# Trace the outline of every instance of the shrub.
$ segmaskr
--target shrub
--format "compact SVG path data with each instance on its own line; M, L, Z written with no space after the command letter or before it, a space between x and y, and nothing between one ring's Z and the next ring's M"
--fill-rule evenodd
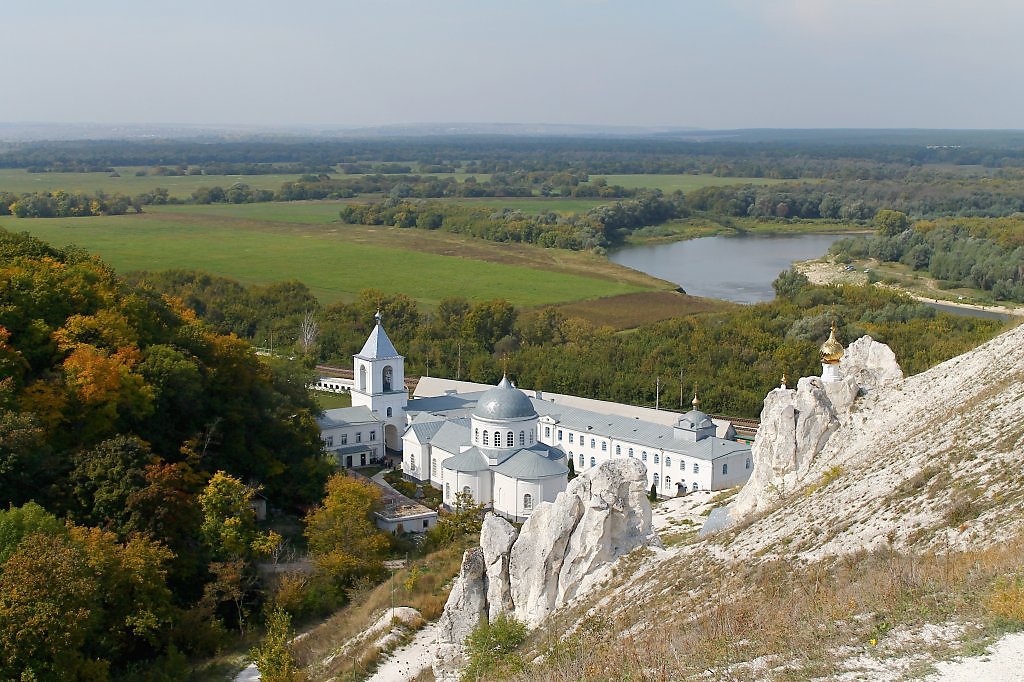
M466 641L466 646L469 662L463 673L463 680L495 679L524 670L524 663L521 656L515 652L527 637L527 629L525 624L506 614L502 614L492 623L482 623L470 633Z

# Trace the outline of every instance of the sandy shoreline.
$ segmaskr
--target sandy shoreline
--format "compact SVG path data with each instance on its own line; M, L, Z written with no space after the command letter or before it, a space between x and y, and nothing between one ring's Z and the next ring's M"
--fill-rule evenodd
M795 262L794 268L801 272L814 284L868 284L867 274L860 270L849 271L841 264L818 260ZM925 296L907 290L900 287L876 283L875 286L887 288L903 293L918 301L965 309L997 313L1018 316L1024 316L1024 306L1015 308L967 303Z

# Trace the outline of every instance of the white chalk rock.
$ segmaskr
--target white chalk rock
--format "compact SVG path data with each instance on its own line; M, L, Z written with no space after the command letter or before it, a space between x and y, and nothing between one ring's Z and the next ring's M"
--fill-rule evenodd
M513 605L511 594L509 574L509 565L512 546L518 535L518 530L505 519L489 512L485 517L481 528L480 539L486 574L486 598L488 606L488 621L493 622L500 614L512 611Z
M849 419L859 394L902 381L903 375L890 348L866 335L851 344L840 362L842 381L824 383L817 377L800 378L796 390L777 388L766 396L757 435L751 449L753 469L750 477L737 497L729 512L732 519L737 520L767 507L806 483L820 479L821 472L814 467L815 459L835 431Z
M460 670L465 664L464 640L487 617L486 584L483 549L475 548L465 552L461 569L437 624L437 644L432 665L435 678L439 682L457 682L460 678Z
M868 391L901 382L904 376L892 350L885 344L876 341L870 336L865 335L850 344L840 362L841 373L846 378L852 378L863 390Z

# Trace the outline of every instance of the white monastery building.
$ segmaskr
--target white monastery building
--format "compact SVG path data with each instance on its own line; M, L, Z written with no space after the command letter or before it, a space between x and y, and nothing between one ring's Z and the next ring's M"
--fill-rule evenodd
M566 487L571 466L577 473L611 459L636 458L646 465L649 485L662 497L673 497L686 491L727 489L747 481L752 467L750 445L735 441L735 431L729 421L713 419L700 410L696 394L692 410L681 416L676 413L570 396L520 390L505 376L497 386L425 377L420 379L411 401L404 387L404 361L389 339L377 314L375 327L360 352L354 356L353 407L327 410L319 422L325 445L343 467L360 466L382 458L384 445L401 453L404 476L442 490L445 505L455 505L458 493L468 493L474 500L515 521L524 521L541 501L551 501Z

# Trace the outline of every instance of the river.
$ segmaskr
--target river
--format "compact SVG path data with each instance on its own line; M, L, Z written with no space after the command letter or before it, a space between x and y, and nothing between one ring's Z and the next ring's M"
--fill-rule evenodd
M769 301L775 297L772 283L779 273L789 268L794 262L819 258L827 252L831 244L846 235L832 234L800 234L796 235L769 235L717 236L650 245L624 247L608 253L611 261L680 285L688 294L745 303Z

